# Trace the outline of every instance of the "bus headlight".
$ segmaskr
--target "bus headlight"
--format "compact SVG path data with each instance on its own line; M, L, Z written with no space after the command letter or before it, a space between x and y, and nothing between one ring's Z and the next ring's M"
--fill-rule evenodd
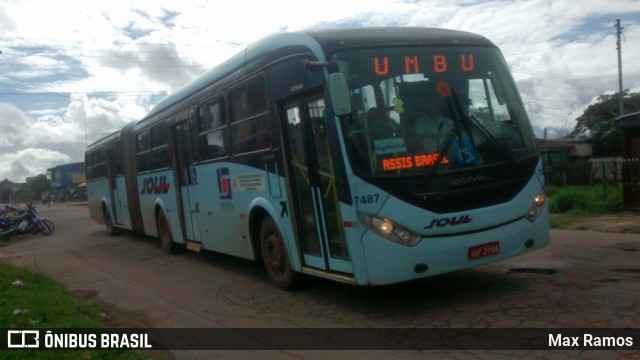
M534 198L532 203L530 207L525 216L526 219L532 222L536 220L542 211L546 203L546 195L542 189Z
M358 216L362 224L369 229L389 240L408 246L415 246L422 240L422 236L414 233L403 226L399 225L388 219L362 213L358 213Z

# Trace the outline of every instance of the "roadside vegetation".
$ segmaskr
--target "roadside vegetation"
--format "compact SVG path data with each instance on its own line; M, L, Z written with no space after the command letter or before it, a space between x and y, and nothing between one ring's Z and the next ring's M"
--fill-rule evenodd
M615 187L610 185L606 187L606 195L602 185L595 185L591 186L569 186L563 187L549 186L545 190L550 199L550 213L572 213L578 215L591 215L610 214L619 212L623 210L622 191L621 186Z
M102 328L109 327L105 320L108 316L108 309L90 302L79 295L70 293L48 278L23 268L6 263L0 261L0 328L9 329L83 328ZM0 359L147 359L158 358L149 353L135 350L82 350L64 349L42 350L12 350L0 351Z
M623 212L622 189L620 186L616 187L608 185L605 192L602 185L594 185L592 186L568 186L564 187L548 186L545 190L550 200L551 224L551 228L568 228L578 222L584 222L585 219L596 216L614 214ZM589 228L586 224L582 227Z

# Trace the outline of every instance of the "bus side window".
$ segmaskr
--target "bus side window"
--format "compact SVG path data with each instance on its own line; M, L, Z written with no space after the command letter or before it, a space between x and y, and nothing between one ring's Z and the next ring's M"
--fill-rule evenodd
M208 160L222 157L227 155L226 142L226 126L224 107L224 98L220 96L198 107L198 123L199 151L201 160Z
M149 130L144 130L137 135L137 164L138 172L143 172L151 170L152 166L151 161L151 138Z
M151 129L152 147L153 148L151 157L152 169L160 169L169 167L168 135L168 127L166 122L162 121L161 123L155 126Z
M231 116L230 135L234 154L246 153L271 148L272 142L272 130L270 117L268 113L268 104L266 82L264 76L258 76L241 85L230 92L230 100Z
M88 180L93 180L106 177L107 175L107 168L105 150L103 146L91 152L86 154L87 164L87 172Z

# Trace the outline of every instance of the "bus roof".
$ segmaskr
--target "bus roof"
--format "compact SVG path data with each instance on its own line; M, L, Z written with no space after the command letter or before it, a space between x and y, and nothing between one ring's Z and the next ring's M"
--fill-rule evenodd
M241 68L250 62L280 48L293 45L300 45L308 47L314 54L318 61L325 61L324 54L329 54L345 46L356 47L370 46L374 44L385 45L434 44L447 44L496 46L487 39L479 35L461 31L432 28L404 27L380 27L376 28L346 28L311 30L279 33L268 36L249 45L246 48L163 99L142 120L150 118L177 103Z
M246 65L248 63L270 52L283 47L293 45L304 45L314 52L318 58L322 57L322 52L318 44L308 35L302 32L292 32L288 33L280 33L269 36L249 45L244 49L230 58L192 81L160 101L147 115L144 119L150 118L177 103L185 99Z
M326 54L330 54L337 50L346 47L370 47L373 45L394 46L413 45L474 45L489 46L496 47L493 43L483 36L463 31L435 28L413 27L363 27L359 28L347 28L312 30L304 31L318 41Z
M113 139L118 137L122 130L126 127L134 126L135 122L131 122L126 124L122 127L116 129L106 130L99 134L97 139L90 144L86 147L85 152L89 151L102 144L107 143Z
M493 43L484 37L476 34L461 31L433 28L407 27L364 27L356 28L321 29L278 33L268 36L249 45L244 49L230 58L187 84L161 100L139 123L156 115L236 71L251 62L269 53L287 46L300 45L307 47L316 57L318 61L326 61L325 55L346 47L369 47L373 45L398 46L407 45L478 45L496 47ZM101 143L117 130L108 135L103 135L92 144Z

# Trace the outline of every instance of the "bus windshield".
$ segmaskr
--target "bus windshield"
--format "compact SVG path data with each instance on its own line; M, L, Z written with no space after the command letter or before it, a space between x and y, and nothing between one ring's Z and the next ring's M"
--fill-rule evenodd
M353 115L342 117L342 128L351 164L355 172L362 176L385 177L400 175L424 175L433 172L455 172L467 169L515 162L536 153L535 142L526 113L502 55L495 48L474 46L431 46L427 47L397 47L349 50L335 53L330 60L346 75L352 100Z

